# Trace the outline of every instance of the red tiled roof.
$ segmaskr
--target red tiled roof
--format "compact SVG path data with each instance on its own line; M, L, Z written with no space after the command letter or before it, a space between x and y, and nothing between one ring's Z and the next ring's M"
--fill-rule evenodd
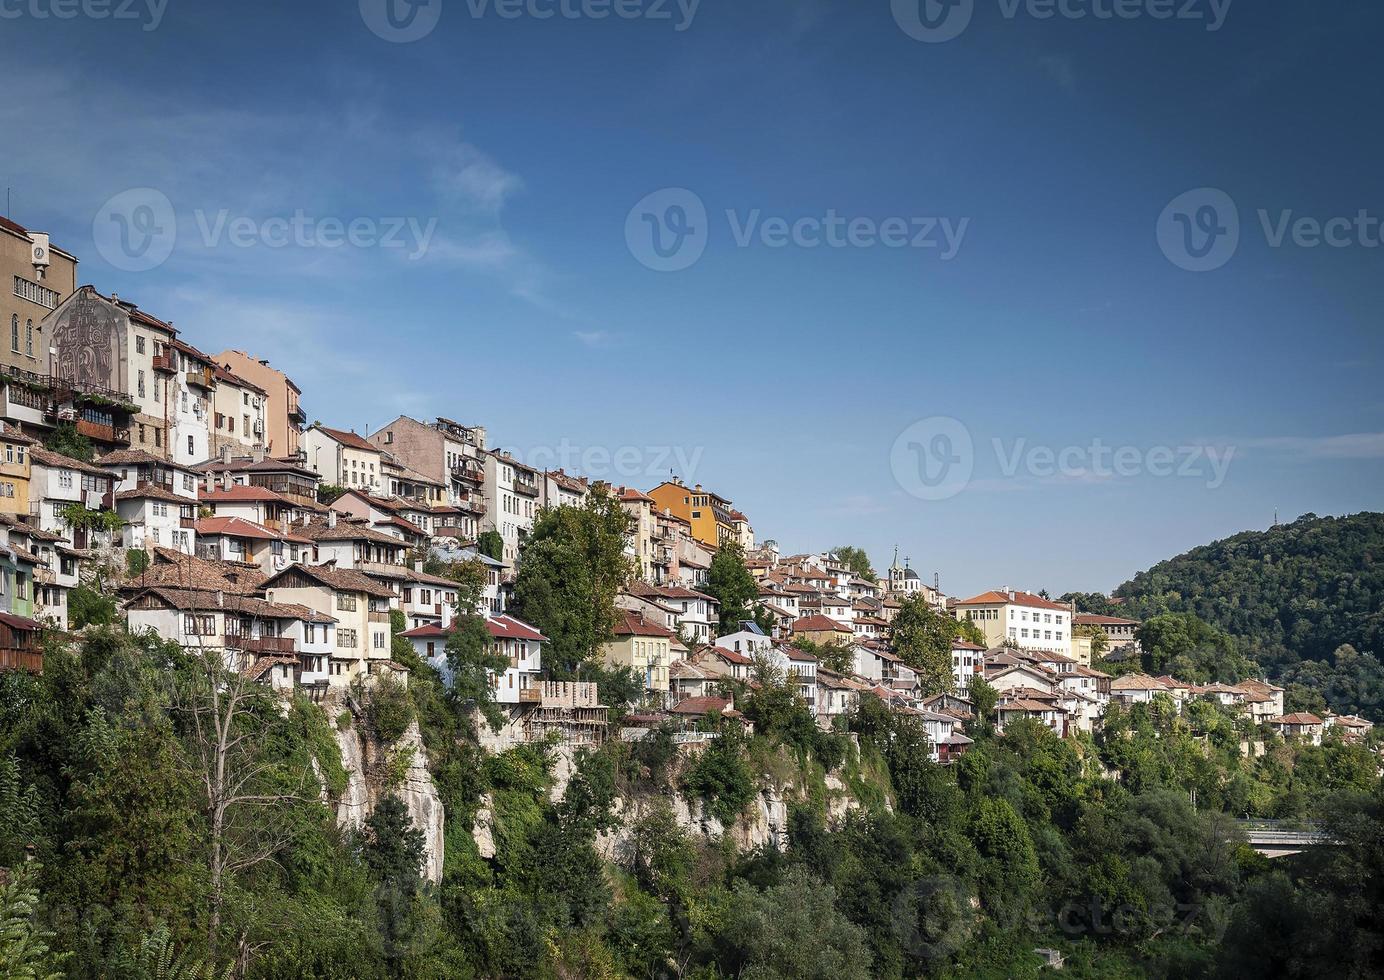
M381 449L356 433L348 431L330 428L325 426L317 426L318 429L329 437L345 446L355 449L375 453L381 453Z
M218 487L210 490L203 490L200 494L200 500L210 502L241 502L258 501L265 502L290 503L286 498L264 487L252 485L234 485L229 488Z
M1010 593L992 590L968 599L957 602L958 606L977 605L1012 604L1032 607L1068 611L1069 607L1027 592L1015 590L1012 592L1013 598L1010 598Z
M257 523L238 517L211 517L196 520L195 529L198 535L225 535L233 537L260 540L284 540L307 544L311 543L307 538L278 532Z
M1314 714L1307 712L1298 712L1287 714L1271 719L1271 723L1291 725L1319 725L1323 724L1322 719Z
M532 626L512 616L504 614L486 618L486 626L493 638L514 639L541 642L548 642L547 638ZM445 629L439 624L428 624L405 632L399 635L411 639L440 638L450 636L455 630L457 621L453 620Z
M618 636L645 636L667 638L671 638L675 635L670 631L648 620L639 614L629 610L617 610L621 614L613 632Z
M850 628L833 619L822 615L802 617L791 625L794 632L825 632L829 631L846 633L851 632Z
M725 712L731 703L728 699L708 696L686 698L669 709L674 714L702 716L709 712L717 714Z
M1131 619L1084 613L1078 613L1073 618L1073 624L1078 625L1112 626L1117 625L1138 626L1140 621Z

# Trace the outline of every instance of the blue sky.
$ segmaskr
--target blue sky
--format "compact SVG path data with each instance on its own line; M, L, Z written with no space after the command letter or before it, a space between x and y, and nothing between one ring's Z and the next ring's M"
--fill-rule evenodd
M1384 407L1378 388L1384 291L1378 233L1337 226L1336 246L1272 236L1283 220L1384 217L1377 54L1384 14L1376 3L1233 2L1210 31L1211 0L1187 8L1203 19L1154 19L1160 0L1132 4L1132 19L1095 17L1114 0L1068 0L1079 20L1008 0L975 0L970 26L945 44L911 38L886 0L804 3L703 1L692 16L593 19L591 1L566 0L576 18L507 17L475 0L419 9L436 23L421 40L393 44L368 29L379 3L135 3L136 20L52 17L52 0L0 5L0 55L9 69L0 182L13 188L12 217L80 255L82 279L174 321L190 342L211 350L237 345L269 357L300 382L311 417L363 431L403 413L486 424L493 442L540 461L565 457L596 476L651 487L672 467L725 494L789 551L862 544L883 568L896 545L952 593L996 587L1106 590L1155 561L1215 537L1285 517L1379 509ZM1175 198L1199 188L1219 188L1239 211L1239 249L1218 269L1188 272L1160 248L1160 216ZM166 261L132 272L93 239L112 220L108 200L135 187L167 197L177 234ZM880 231L893 219L925 242L964 228L956 249L772 244L772 220L823 222L830 213ZM649 220L671 222L664 188L689 190L706 210L700 259L677 272L646 268L636 233ZM387 235L395 217L431 234L401 234L406 246L271 244L270 221L300 212L313 229L329 218ZM941 498L907 470L934 462L966 458ZM1093 441L1128 452L1120 472L1098 466ZM239 218L250 229L236 245L227 229Z

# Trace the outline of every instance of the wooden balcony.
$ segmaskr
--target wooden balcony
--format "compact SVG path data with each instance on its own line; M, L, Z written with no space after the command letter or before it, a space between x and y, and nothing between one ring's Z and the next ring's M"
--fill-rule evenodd
M216 383L214 375L209 368L201 367L187 371L186 380L188 384L195 385L209 390L214 389Z
M116 437L116 426L97 423L80 418L76 422L76 428L78 433L88 438L107 443L118 441Z
M254 637L227 635L226 640L226 646L230 648L258 654L296 654L296 643L294 639L289 637L270 637L266 636Z
M25 670L41 674L43 663L43 655L41 650L19 649L0 649L0 671L7 670Z
M166 354L157 354L152 357L152 366L155 371L162 371L168 373L175 373L176 369L172 355Z
M516 480L514 484L514 491L522 495L533 497L539 496L539 489L536 483L531 483L524 481Z
M382 612L370 611L368 614L368 622L383 623L387 624L391 622L391 617L389 611Z

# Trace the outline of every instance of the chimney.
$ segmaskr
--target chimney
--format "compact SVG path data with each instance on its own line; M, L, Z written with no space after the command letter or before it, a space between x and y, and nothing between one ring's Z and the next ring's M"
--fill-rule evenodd
M335 528L337 524L337 513L334 509L330 509L328 513L328 528Z
M224 592L221 590L217 590L216 595L217 604L218 608L224 607Z
M224 443L221 448L220 453L220 457L223 464L229 464L231 460L231 454L232 448L230 443Z
M230 490L234 484L233 476L230 470L224 470L222 476L222 488L225 490Z
M265 451L262 445L256 445L252 451L251 456L254 463L262 462L265 458Z

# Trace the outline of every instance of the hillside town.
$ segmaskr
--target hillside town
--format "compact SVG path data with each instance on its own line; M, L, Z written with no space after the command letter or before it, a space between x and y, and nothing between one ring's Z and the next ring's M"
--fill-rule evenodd
M1060 735L1095 732L1111 705L1211 700L1286 738L1361 737L1371 724L1359 718L1285 711L1283 688L1259 679L1200 685L1172 676L1105 672L1097 666L1140 657L1137 620L1081 612L1075 605L1004 584L975 596L949 596L896 555L884 574L869 574L832 551L786 555L755 529L773 525L773 514L746 515L735 507L732 488L685 484L675 477L648 488L604 484L573 473L536 468L493 442L487 425L400 416L371 433L310 421L303 393L287 371L226 338L216 354L190 345L173 323L121 296L79 283L77 256L7 218L0 218L0 253L11 287L2 304L11 342L0 345L0 668L42 671L44 633L74 629L74 604L94 588L113 593L127 628L221 655L228 666L276 690L326 701L384 677L406 684L408 669L392 656L399 638L447 677L447 643L459 619L460 583L440 571L466 561L485 567L479 606L494 649L510 666L490 674L491 697L502 713L497 745L558 738L578 745L641 737L665 725L687 741L715 734L708 720L746 724L735 697L769 670L787 678L821 727L829 729L868 697L923 722L935 761L947 763L966 751L977 678L996 694L989 721L999 732L1018 719L1033 719ZM511 614L514 585L534 522L545 509L583 505L595 492L615 498L629 520L624 549L633 575L616 596L617 622L601 653L606 668L630 670L643 684L642 698L615 724L596 682L551 677L541 630ZM905 661L894 636L896 619L911 603L968 626L951 644L951 677L941 686ZM718 599L707 591L709 570L723 549L735 549L758 588L754 618L726 626ZM90 447L89 460L59 451L74 444Z

